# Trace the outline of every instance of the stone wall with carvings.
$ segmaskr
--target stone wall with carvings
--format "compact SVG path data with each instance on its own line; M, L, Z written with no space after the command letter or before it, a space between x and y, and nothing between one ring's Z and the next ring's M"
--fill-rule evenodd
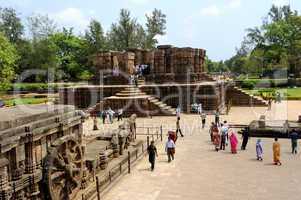
M116 84L127 84L130 75L134 74L134 66L141 65L146 65L150 67L150 74L146 75L147 82L152 83L177 82L196 82L209 80L207 76L202 76L205 72L204 66L206 51L203 49L189 48L191 47L182 48L174 47L170 45L162 45L153 50L133 49L129 49L125 52L99 52L91 57L94 66L97 72L101 71L102 75L96 74L94 81L99 81L101 75L103 79L102 83L111 85ZM125 73L116 74L116 70Z

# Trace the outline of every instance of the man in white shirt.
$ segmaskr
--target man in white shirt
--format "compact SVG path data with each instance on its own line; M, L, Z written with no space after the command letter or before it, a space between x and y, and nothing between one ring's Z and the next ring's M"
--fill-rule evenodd
M202 112L202 105L201 102L198 106L198 114L200 114L201 116Z
M221 129L221 147L219 147L223 150L225 150L225 146L229 145L228 144L228 140L229 138L228 133L229 127L226 120L225 122L224 120L224 124L222 124Z
M171 162L171 160L174 160L175 148L175 144L173 140L169 137L167 142L166 145L165 150L167 153L168 158L168 162Z
M179 105L176 109L176 114L177 118L180 117L181 111L181 109Z
M112 124L113 122L113 118L115 113L110 107L107 112L108 112L109 118L110 123Z

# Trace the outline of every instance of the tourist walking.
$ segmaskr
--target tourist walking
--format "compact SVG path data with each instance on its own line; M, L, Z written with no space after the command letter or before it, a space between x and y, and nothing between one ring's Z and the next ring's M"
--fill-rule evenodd
M97 118L95 115L93 118L93 130L98 130L97 122L98 124L97 119Z
M156 157L158 157L157 149L155 145L154 141L151 141L151 143L147 150L148 152L149 157L149 161L151 165L151 171L153 171L155 167L155 163Z
M102 111L101 115L103 124L105 124L106 114L107 116L106 111Z
M213 130L215 125L214 122L212 122L210 127L209 131L211 142L215 141L213 139Z
M201 116L202 112L202 104L200 104L202 103L198 104L198 114L200 114Z
M170 161L174 160L175 148L176 147L174 141L170 138L168 138L168 142L167 140L165 150L167 152L168 160L168 162L172 162Z
M168 137L171 138L174 142L175 144L177 140L177 134L173 131L168 131Z
M247 144L248 144L249 136L249 130L248 129L244 129L242 132L243 142L242 140L241 150L246 150Z
M227 121L224 121L224 128L226 132L226 146L228 146L229 134L228 135L229 131L229 125Z
M185 137L184 136L182 133L182 131L180 127L180 117L178 117L176 123L176 134L178 138L178 131L180 133L181 137Z
M138 76L137 74L134 78L135 86L138 87Z
M129 79L130 81L130 85L134 85L134 76L132 75L131 74Z
M206 122L206 115L203 111L201 115L202 125L202 129L204 129Z
M108 114L109 120L112 125L113 122L113 118L115 113L110 107L107 112Z
M272 105L272 101L271 97L268 101L268 110L271 110Z
M278 142L278 138L275 138L275 142L273 144L273 155L274 165L282 165L281 161L280 160L280 150L281 152L280 147L280 143Z
M181 109L179 105L176 109L176 117L179 118L181 113Z
M275 101L279 103L281 103L281 94L278 92L276 92L276 100Z
M221 126L220 130L221 134L221 139L220 146L220 150L225 150L226 143L228 131L224 125L222 123Z
M215 124L219 124L219 121L220 115L218 110L216 110L215 115Z
M213 141L214 147L215 145L215 149L218 153L219 149L220 141L220 136L218 126L215 124L212 130Z
M123 117L123 109L118 109L117 116L118 117L117 121L121 121L120 120L122 121Z
M291 134L290 135L291 139L292 153L293 154L297 154L298 148L298 142L299 136L295 129L293 129Z
M231 152L232 154L236 154L237 153L237 149L238 141L237 137L234 131L232 129L231 132L229 139L230 137Z
M261 139L258 139L256 145L256 150L257 160L262 161L263 161L263 147Z
M227 121L224 121L222 125L221 124L221 128L222 132L224 132L226 137L225 138L225 145L228 146L229 134L228 136L229 126L227 123Z

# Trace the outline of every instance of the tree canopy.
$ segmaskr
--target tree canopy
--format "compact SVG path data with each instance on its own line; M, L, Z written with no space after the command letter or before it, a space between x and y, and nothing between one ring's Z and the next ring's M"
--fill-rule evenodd
M7 85L15 78L15 69L18 58L17 52L15 48L4 35L5 34L0 33L0 89L6 89Z
M158 42L155 36L165 34L166 15L156 8L151 15L146 16L147 23L144 25L139 24L136 18L132 17L130 11L125 9L121 9L118 22L113 22L109 30L105 31L102 26L101 22L96 19L91 20L83 35L75 34L72 28L58 28L56 22L47 15L35 14L27 17L23 23L18 12L12 8L0 8L0 60L0 77L1 83L6 83L11 81L16 78L24 72L32 69L45 71L44 75L40 74L33 74L25 79L25 81L34 82L47 81L46 73L54 72L54 81L60 80L73 81L89 80L92 76L93 70L89 62L89 57L99 51L114 50L125 50L129 48L154 48Z
M130 11L123 8L120 12L119 23L112 23L111 29L108 35L109 44L111 49L121 50L125 50L129 48L146 48L150 49L155 48L158 42L156 36L160 35L164 35L166 30L166 16L161 10L155 9L150 15L146 15L146 28L139 24L136 19L131 17Z
M3 32L6 37L8 38L11 43L15 43L21 40L21 37L24 31L24 26L23 26L20 18L14 9L10 8L1 8L0 6L0 32Z
M261 26L247 29L247 34L236 54L228 60L224 62L230 70L237 73L247 73L258 74L262 76L273 76L275 71L284 71L300 76L301 68L300 69L301 49L301 18L296 11L292 11L289 6L278 7L272 6Z

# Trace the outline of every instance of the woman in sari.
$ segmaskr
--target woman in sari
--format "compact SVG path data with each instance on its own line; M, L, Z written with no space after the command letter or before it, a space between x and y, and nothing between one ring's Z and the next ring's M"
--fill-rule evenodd
M230 138L231 150L232 154L236 154L237 152L237 148L238 140L236 135L234 131L232 129L230 132Z
M256 150L257 160L262 161L263 161L263 146L261 140L262 139L258 139L256 145Z
M274 164L277 165L282 165L282 164L280 160L280 143L278 142L278 138L275 138L275 142L273 144L273 156Z
M218 129L217 125L214 125L212 129L213 143L215 146L215 150L218 152L219 151L220 139L219 129Z

